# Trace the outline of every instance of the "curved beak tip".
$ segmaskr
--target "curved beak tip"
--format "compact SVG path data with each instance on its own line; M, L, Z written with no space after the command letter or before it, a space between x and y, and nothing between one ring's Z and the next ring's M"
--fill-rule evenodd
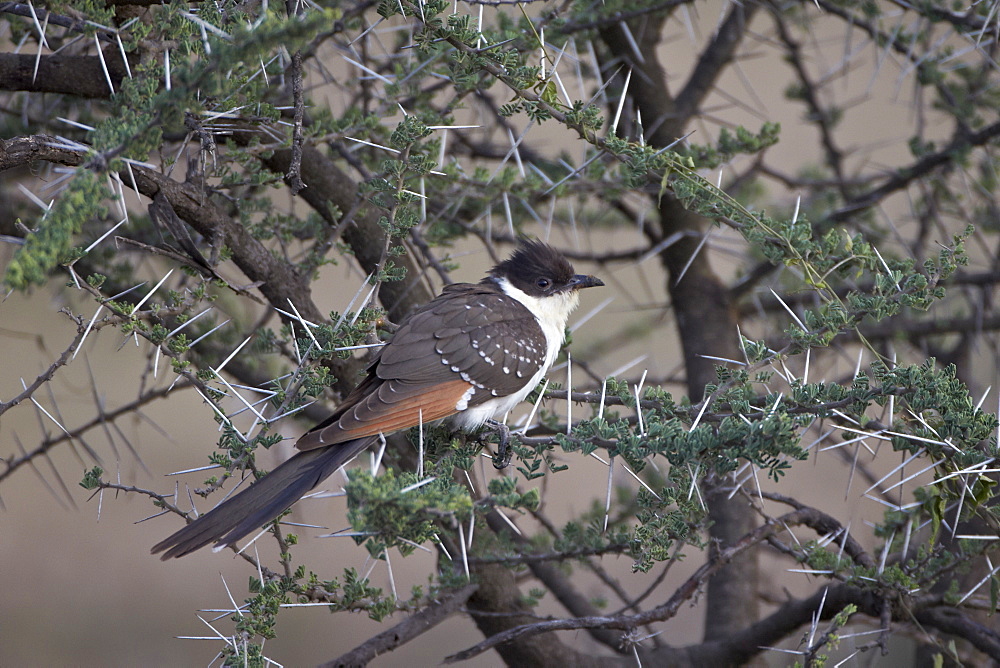
M593 287L605 286L603 281L595 276L585 275L577 275L573 277L572 286L578 289Z

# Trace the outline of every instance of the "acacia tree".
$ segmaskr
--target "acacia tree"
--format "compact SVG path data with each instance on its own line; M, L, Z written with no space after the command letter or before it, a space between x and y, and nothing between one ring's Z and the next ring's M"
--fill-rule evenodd
M133 402L95 409L92 421L62 425L52 404L45 417L60 425L15 452L6 433L0 485L54 450L79 444L98 462L98 435L129 414L182 392L198 392L221 426L210 477L188 476L189 491L135 484L92 467L81 485L147 497L153 512L189 518L224 495L237 479L262 475L257 455L283 439L277 428L320 418L354 385L370 351L405 315L453 279L457 244L480 246L495 260L523 233L552 239L576 262L606 276L656 259L664 269L662 285L618 286L614 304L633 321L578 348L565 380L539 387L509 470L486 476L478 442L435 427L391 439L377 463L353 468L344 487L354 536L377 561L429 547L440 555L429 585L406 595L352 571L336 573L296 558L296 544L311 532L275 524L244 553L251 585L239 613L218 622L225 662L260 664L283 603L319 603L384 621L384 633L329 650L338 665L363 664L452 615L468 615L482 634L441 651L457 661L494 648L509 665L718 665L750 662L783 641L803 665L888 646L893 634L914 639L929 662L1000 660L1000 638L987 616L997 607L996 522L991 503L997 420L967 388L984 381L975 364L994 360L997 190L997 5L982 2L962 11L897 3L524 2L182 3L74 1L48 4L1 3L9 49L0 55L3 114L4 241L17 247L3 277L10 290L46 284L78 296L66 313L73 342L16 395L2 398L0 415L59 402L39 394L99 331L113 329L145 346L149 361ZM845 521L840 499L782 493L810 457L866 480L864 496L886 509L874 528ZM557 524L544 508L543 479L578 475L584 455L606 466L606 490L580 495L577 517ZM348 262L366 275L344 312L323 313L314 297L321 269ZM626 340L657 353L673 327L682 351L680 371L647 362L615 371L603 360ZM762 559L788 558L813 577L808 594L780 599L758 577ZM704 593L704 638L686 643L657 633ZM896 128L888 138L861 137L875 106ZM638 290L646 290L668 322L642 321ZM583 593L581 572L597 574L606 606ZM633 576L613 575L604 565L615 556L631 560ZM559 604L554 617L532 612L542 593ZM570 643L558 630L584 630L593 646ZM780 150L789 131L796 132L796 163ZM782 129L774 121L788 107L802 117ZM684 557L699 565L680 577L671 567ZM778 77L786 99L762 92Z

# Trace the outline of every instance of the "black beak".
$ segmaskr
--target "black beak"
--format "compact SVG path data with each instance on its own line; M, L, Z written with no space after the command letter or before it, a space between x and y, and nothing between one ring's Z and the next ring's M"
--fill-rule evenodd
M605 286L604 282L600 279L594 276L586 275L574 275L570 281L566 284L565 289L568 290L580 289L592 287Z

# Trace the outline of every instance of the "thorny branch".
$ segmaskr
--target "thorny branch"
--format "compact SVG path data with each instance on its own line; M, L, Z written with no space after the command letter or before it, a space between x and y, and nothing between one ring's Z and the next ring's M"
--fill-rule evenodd
M294 111L291 164L286 177L293 195L297 195L305 186L301 177L302 145L304 140L303 131L303 124L305 100L303 86L303 57L300 50L293 54L291 68Z
M470 596L476 592L478 585L470 584L449 594L440 600L413 614L391 628L373 636L350 651L329 662L320 665L324 668L335 668L365 665L379 655L393 650L412 639L424 633L460 610Z
M715 572L743 552L793 526L804 525L822 530L824 534L837 522L813 509L802 508L769 521L746 536L736 544L717 552L679 587L665 602L644 613L583 617L543 621L515 627L490 637L463 651L446 657L445 662L450 663L467 660L503 643L512 642L522 637L560 630L600 628L627 631L649 623L668 620L676 614L681 606L698 592ZM740 637L729 643L716 641L710 644L713 656L724 656L731 661L734 653L744 660L761 650L756 646L748 653L744 638ZM779 618L784 628L793 628L806 621L815 609L799 605L796 616L776 613L754 626L774 626ZM867 600L868 593L845 586L845 592L850 591L862 601ZM708 648L691 647L682 650L692 656L707 652ZM759 632L748 637L759 639L763 637ZM859 557L864 553L858 550Z
M784 636L793 629L809 622L819 610L821 619L830 619L849 603L855 604L864 615L879 618L887 611L892 620L905 623L914 617L930 628L971 638L978 649L995 659L1000 658L1000 634L969 619L965 613L945 605L939 597L914 597L908 601L895 601L887 607L883 605L884 598L876 593L850 584L824 587L808 599L789 601L772 614L729 638L681 648L665 647L647 656L648 661L684 661L694 665L715 665L744 662L760 652L762 647ZM466 660L499 645L527 636L558 630L582 629L596 627L618 629L627 632L643 624L668 619L676 613L683 602L695 594L714 571L746 549L777 535L786 528L801 524L812 527L819 535L838 534L841 540L852 541L836 521L813 509L802 508L769 521L732 547L717 553L676 590L667 602L645 613L542 621L515 627L486 639L474 646L446 658L449 663ZM856 544L845 551L857 558L860 565L873 565Z

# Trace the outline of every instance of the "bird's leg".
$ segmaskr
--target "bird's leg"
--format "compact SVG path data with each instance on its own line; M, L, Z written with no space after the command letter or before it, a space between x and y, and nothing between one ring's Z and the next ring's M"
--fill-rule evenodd
M498 448L497 452L493 457L493 464L496 469L502 469L508 467L512 454L509 449L510 431L507 425L492 419L489 419L484 423L497 434L498 440Z

